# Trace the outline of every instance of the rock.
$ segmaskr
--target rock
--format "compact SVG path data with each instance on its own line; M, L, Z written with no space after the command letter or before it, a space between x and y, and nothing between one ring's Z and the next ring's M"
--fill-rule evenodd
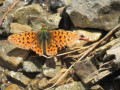
M118 51L119 51L118 49L114 51L115 48L115 47L119 48L119 46L120 38L116 38L118 39L113 40L106 44L98 48L93 52L93 56L90 57L78 63L73 67L77 68L75 70L75 72L79 78L82 78L80 79L84 82L83 83L88 85L89 83L89 85L94 84L104 78L109 75L113 72L114 72L118 69L120 68L119 65L120 65L119 63L115 63L116 59L115 57L118 56L119 56ZM114 67L114 64L116 64L117 68L115 69L110 69ZM112 53L112 57L108 58L107 56L111 55ZM110 49L113 46L114 48ZM115 56L114 58L113 53ZM107 53L109 52L110 54ZM95 68L98 67L100 68ZM110 53L109 51L110 50Z
M13 17L16 21L17 22L21 24L27 24L28 22L29 16L38 16L43 13L44 13L43 9L41 8L39 4L34 4L32 5L31 5L20 8L14 12Z
M46 62L42 68L43 70L43 74L47 77L52 77L50 78L54 77L60 72L61 68L60 63L58 62L56 62L57 67L56 65L55 67L55 63L52 59L51 57L51 60L46 60Z
M90 90L105 90L99 85L95 85L91 87Z
M54 68L51 68L43 69L43 74L47 77L54 77L55 76L60 72L61 68L62 67L58 67Z
M29 53L29 51L17 48L13 45L8 42L7 40L2 40L4 41L0 41L0 65L4 65L3 66L8 68L9 69L15 70L18 69L19 66L23 61L24 60L26 59Z
M40 74L36 75L36 77L30 81L31 82L27 85L26 90L39 90L39 88L44 88L45 82L47 81L44 81L45 78L41 72ZM46 80L47 80L47 79L46 78ZM41 81L42 81L42 82L41 83Z
M15 21L21 24L28 24L34 29L32 30L39 31L42 27L42 25L46 25L44 26L48 27L48 29L53 29L58 28L58 26L60 19L61 19L59 15L61 14L57 14L49 15L47 12L43 11L43 10L39 4L34 4L32 5L26 6L17 10L14 14L13 17L14 15L14 20L17 20Z
M26 90L39 90L38 87L38 83L39 79L33 79L33 81L32 79L28 85L27 84Z
M64 7L64 1L62 0L50 0L49 3L50 3L49 7L52 12L56 13L58 8L62 7L63 5Z
M48 30L50 30L58 28L59 22L61 18L60 15L60 13L56 13L58 14L47 15L35 16L29 18L29 19L31 23L31 25L30 26L34 29L32 30L39 31L40 31L42 27L42 25L46 25L44 26L47 27Z
M90 58L86 58L88 59L82 61L82 62L77 63L74 67L75 72L78 77L81 78L82 81L86 84L90 82L93 78L94 77L90 77L96 70L97 72L97 69L95 65L94 66L94 62L93 64Z
M0 29L0 34L5 35L5 33L9 34L10 28L10 24L13 20L12 17L12 13L16 11L15 10L25 5L26 3L27 2L20 1L19 4L16 5L15 8L10 11L7 15L7 16L2 24L1 28L2 26L2 29ZM1 20L3 16L13 4L17 2L16 0L4 0L3 5L1 6L0 7L0 20ZM3 1L3 0L0 0L1 1Z
M43 89L46 90L55 90L55 88L45 88L47 89Z
M82 29L80 30L76 30L75 32L79 34L85 38L86 39L88 39L88 42L95 42L96 41L101 37L102 33L101 31L89 29L89 30Z
M119 30L115 32L116 37L120 37L120 29L117 29Z
M4 68L0 67L0 84L4 84L8 83L7 77L6 76L4 72Z
M3 2L6 0L0 0L0 5L4 3Z
M10 28L11 28L10 32L13 33L19 33L24 32L28 32L32 31L32 28L31 27L27 25L23 25L18 23L11 23Z
M46 87L49 86L50 86L56 83L62 76L66 71L68 69L62 69L59 74L52 78L48 80L47 84L46 82ZM69 74L67 75L63 78L62 79L59 83L56 84L56 86L65 85L63 84L69 83L74 81L72 76L70 76Z
M46 59L38 56L31 56L31 58L30 56L28 60L23 62L23 71L31 73L36 72L42 72L42 64L46 61L43 59Z
M108 60L108 59L110 60L108 61L113 60L113 65L112 65L115 69L119 69L120 67L120 41L118 41L117 44L113 45L110 49L106 51L106 57L105 55L104 60ZM118 40L120 39L119 37Z
M26 72L33 72L31 73L36 72L41 72L42 71L41 66L42 65L38 62L35 63L30 61L24 61L23 64L23 70Z
M67 45L68 49L71 49L69 50L76 48L80 48L80 47L92 42L94 42L100 39L100 38L102 34L102 32L97 30L88 30L82 29L74 31L75 32L85 39L87 40L77 40L76 42L72 42L72 43Z
M39 80L38 85L39 90L40 89L44 89L47 83L47 79L46 78L42 78L44 79Z
M88 0L90 1L84 0L76 0L78 1L70 0L65 0L65 5L69 7L66 10L66 11L70 17L75 27L88 28L96 28L100 29L109 30L113 29L119 22L117 21L119 21L120 13L120 0L104 0L96 1Z
M22 85L26 85L24 86L28 85L29 81L30 83L30 78L26 77L26 76L19 72L10 71L6 70L5 72L8 77L13 78L11 79L13 82L17 82L20 86L20 83Z
M59 86L54 90L86 90L84 86L83 86L81 82L72 82L67 84Z
M21 90L18 85L14 84L9 85L6 89L5 87L5 90Z

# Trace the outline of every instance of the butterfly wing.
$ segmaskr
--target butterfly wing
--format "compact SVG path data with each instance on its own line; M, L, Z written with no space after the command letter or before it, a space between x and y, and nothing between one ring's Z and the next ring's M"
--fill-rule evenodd
M42 55L43 54L43 50L41 46L41 44L40 46L37 39L38 33L39 32L23 32L25 33L18 34L14 34L8 37L8 40L9 42L17 47L25 49L29 50L27 49L31 49L37 53L37 54Z
M46 54L50 56L56 55L57 53L58 48L56 44L57 42L58 41L54 39L53 32L55 31L47 31L47 35L46 48Z
M73 42L77 40L79 40L79 35L78 34L73 32L60 30L55 30L57 31L48 31L47 34L48 32L48 37L50 37L48 40L48 42L46 46L46 54L49 55L56 55L58 50L61 50L63 47L64 49L67 44L71 44Z
M33 43L31 45L31 49L35 52L37 52L35 53L40 55L38 56L42 56L43 54L43 42L41 42L37 39L35 39Z

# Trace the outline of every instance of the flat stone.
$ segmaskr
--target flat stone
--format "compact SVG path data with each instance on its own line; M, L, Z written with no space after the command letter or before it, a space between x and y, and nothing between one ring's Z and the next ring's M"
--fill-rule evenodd
M5 90L21 90L19 86L15 84L13 84L9 85L6 89L5 87Z
M95 85L91 87L90 90L105 90L99 85Z
M28 85L27 84L26 90L39 90L38 85L38 83L39 79L32 79Z
M31 27L27 25L23 25L18 23L11 23L10 26L11 30L9 31L12 33L17 33L28 32L32 31L32 28Z
M42 64L46 61L43 59L46 59L38 56L31 56L31 58L30 56L28 60L23 62L23 71L31 73L36 72L42 72Z
M21 8L17 10L16 11L13 15L15 20L16 20L17 23L23 24L27 25L26 24L30 25L33 29L33 30L37 31L41 30L43 24L44 25L50 30L53 29L58 28L59 22L61 20L60 13L54 14L49 14L43 10L41 6L38 4L31 4L33 5L26 6ZM30 24L28 23L29 21L30 23Z
M44 79L39 80L38 85L39 90L40 89L44 89L47 83L47 79L46 78L42 78Z
M15 46L11 44L6 40L2 40L4 41L0 41L0 64L3 65L3 66L9 68L7 69L11 69L16 70L23 61L24 60L26 59L29 53L29 51L27 50L20 49L15 47Z
M68 49L71 49L69 50L76 48L80 48L81 46L85 46L86 44L95 42L95 41L99 40L102 34L102 32L101 31L89 29L90 30L83 29L79 29L75 31L73 32L75 32L84 38L83 40L75 40L77 41L70 43L72 44L67 44ZM85 40L84 41L84 39L85 39Z
M4 68L0 67L0 84L4 84L8 82L6 75L4 73Z
M13 17L12 17L13 14L17 9L20 8L26 5L26 2L19 2L20 3L15 6L15 8L11 10L10 12L7 14L7 17L5 17L5 19L4 19L4 23L2 23L2 29L0 29L0 34L2 34L3 36L6 35L6 33L9 34L10 31L10 23L12 23L13 22ZM3 2L3 5L2 6L0 6L0 21L4 15L8 11L9 8L18 1L17 0L0 0L0 3L2 3ZM4 1L4 2L3 1Z
M11 71L6 70L5 72L7 76L12 78L13 80L13 82L17 82L19 84L24 85L28 85L28 83L29 83L31 79L22 74L23 73Z
M88 30L84 29L79 29L75 31L77 33L81 35L82 37L83 35L85 39L88 39L88 42L94 42L98 40L101 36L102 35L102 31L95 30L91 29Z
M55 75L59 75L57 74L61 71L61 67L59 62L54 62L53 58L52 58L48 60L45 61L47 62L43 65L42 70L43 68L43 74L47 77L52 77L50 78L57 76Z
M86 90L84 86L83 86L81 82L72 82L67 84L59 86L54 90Z
M70 17L75 27L88 28L97 28L106 30L110 30L114 28L117 24L119 24L120 11L120 0L101 0L97 1L89 0L90 1L86 0L66 0L64 1L66 5L67 6L68 6L66 10L66 11Z
M34 63L30 61L24 61L23 64L23 70L26 72L33 72L31 73L36 72L41 72L42 71L41 66L41 65L38 66ZM38 64L39 64L39 63L38 62Z
M119 41L114 45L110 48L110 49L106 51L106 54L105 59L109 60L107 59L112 60L113 60L113 65L111 65L115 68L113 69L119 69L120 67L120 41ZM120 39L119 37L118 40Z
M93 78L94 77L90 77L96 70L97 72L97 68L96 67L92 62L90 58L88 58L86 59L81 62L77 63L74 67L75 72L79 78L81 78L82 81L86 84L90 82Z
M57 68L53 68L43 69L43 74L47 77L54 77L55 76L60 72L61 68L62 67L55 67Z

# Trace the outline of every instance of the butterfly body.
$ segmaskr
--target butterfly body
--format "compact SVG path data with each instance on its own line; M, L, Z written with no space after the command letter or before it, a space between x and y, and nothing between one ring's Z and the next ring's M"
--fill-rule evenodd
M33 50L35 52L41 56L47 55L48 56L53 56L57 54L59 49L60 51L63 47L64 49L66 45L76 41L77 40L81 39L80 38L79 34L69 31L58 30L52 31L48 30L50 31L47 31L44 29L38 32L33 32L35 31L30 32L26 32L18 34L14 34L8 37L9 42L15 45L20 48L29 49Z

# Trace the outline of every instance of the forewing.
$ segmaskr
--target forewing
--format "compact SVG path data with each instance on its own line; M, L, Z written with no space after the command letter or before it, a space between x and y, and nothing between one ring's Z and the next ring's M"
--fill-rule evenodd
M54 39L53 32L55 31L47 31L47 35L46 48L46 54L50 56L56 55L57 53L58 48L56 44L57 42L58 41Z
M31 47L31 49L35 52L37 52L35 53L40 55L38 56L42 56L43 54L43 42L40 42L37 38L32 42Z
M23 32L25 33L18 34L14 34L8 37L8 40L9 42L17 47L25 49L29 50L27 49L31 49L37 53L37 54L42 55L43 53L41 45L39 45L37 37L38 36L38 32Z
M55 30L57 31L48 31L48 35L49 39L48 37L48 42L46 46L46 54L49 55L56 55L58 50L61 50L63 47L64 49L67 44L71 44L73 41L78 40L79 40L79 35L78 34L73 32L60 30Z

